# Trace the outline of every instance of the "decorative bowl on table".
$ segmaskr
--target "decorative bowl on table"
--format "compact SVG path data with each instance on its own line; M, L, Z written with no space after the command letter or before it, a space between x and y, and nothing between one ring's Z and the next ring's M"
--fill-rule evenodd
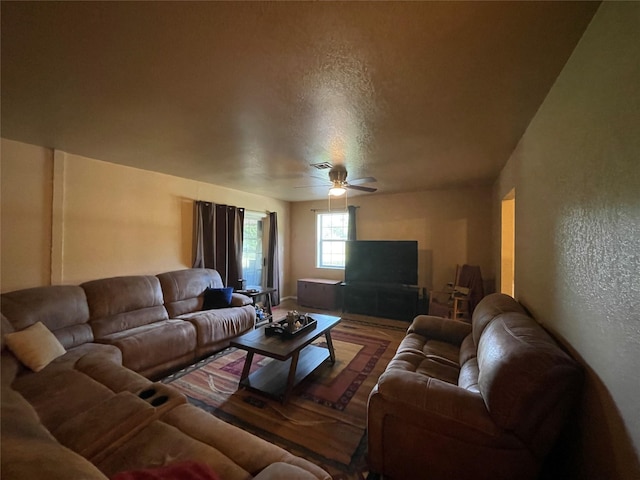
M276 335L289 338L293 337L303 332L314 329L316 327L317 321L308 315L304 314L297 314L297 312L292 316L288 315L287 317L269 324L265 328L265 335L270 336Z

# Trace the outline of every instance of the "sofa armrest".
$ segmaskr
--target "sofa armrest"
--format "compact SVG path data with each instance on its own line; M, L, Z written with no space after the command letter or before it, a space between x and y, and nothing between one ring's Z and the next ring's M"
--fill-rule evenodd
M408 333L415 333L425 337L443 341L460 346L462 342L472 331L472 326L468 323L446 318L426 315L418 315L414 319L407 332Z
M469 430L489 433L493 433L498 431L486 408L483 398L479 394L420 373L401 370L391 369L382 374L376 387L377 393L383 397L387 405L392 407L392 411L386 412L400 418L406 417L407 421L415 424L425 418L432 417L428 422L436 422L446 427L449 434L453 434L455 430L459 430L461 434L468 435Z
M5 480L46 478L48 480L65 480L72 479L95 480L107 480L106 476L85 458L59 443L40 421L38 414L34 408L23 396L3 382L0 397L1 401L0 416L0 428L2 435L0 443L0 470Z
M415 472L429 472L429 478L476 478L480 480L488 480L498 478L515 478L532 480L536 477L538 470L536 459L522 441L512 432L501 429L493 421L480 394L415 372L391 369L384 373L369 397L367 422L368 436L368 457L370 470L394 478L415 478Z
M239 307L247 305L252 305L253 302L251 298L245 295L238 293L233 292L232 295L231 306L234 307Z

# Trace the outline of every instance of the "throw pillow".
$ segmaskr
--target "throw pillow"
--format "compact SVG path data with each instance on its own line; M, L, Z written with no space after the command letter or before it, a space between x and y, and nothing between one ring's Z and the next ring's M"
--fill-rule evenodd
M231 303L233 291L233 287L226 287L224 288L207 288L204 293L203 310L205 310L229 307Z
M37 372L43 369L52 361L60 356L64 355L66 351L52 332L41 322L38 322L23 330L7 334L5 336L6 345L21 362L33 371Z

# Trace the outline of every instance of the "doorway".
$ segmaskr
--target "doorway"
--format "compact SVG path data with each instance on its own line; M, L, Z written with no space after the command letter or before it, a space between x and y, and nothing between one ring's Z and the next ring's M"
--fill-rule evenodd
M242 275L247 287L257 287L263 285L263 275L265 260L263 253L263 236L266 213L245 211L243 230Z
M513 189L502 199L501 210L501 272L500 291L513 297L515 293L515 189Z

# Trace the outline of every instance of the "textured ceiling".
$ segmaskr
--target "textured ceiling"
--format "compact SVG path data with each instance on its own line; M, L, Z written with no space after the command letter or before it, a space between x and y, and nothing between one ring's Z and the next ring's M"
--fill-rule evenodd
M510 155L599 5L595 2L269 2L2 2L2 40L2 136L98 159L199 180L292 201L326 197L326 173L309 166L320 161L346 165L349 180L364 176L377 177L378 194L491 183ZM294 188L314 184L319 188Z

